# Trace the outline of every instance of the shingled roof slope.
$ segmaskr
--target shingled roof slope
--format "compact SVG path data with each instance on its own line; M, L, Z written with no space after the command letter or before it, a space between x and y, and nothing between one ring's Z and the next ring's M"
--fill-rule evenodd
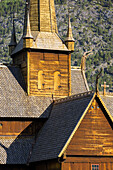
M51 114L49 118L43 127L35 143L30 162L34 162L39 161L51 159L58 158L58 156L68 139L74 129L81 117L87 107L93 96L93 94L89 92L90 93L86 93L73 96L66 98L67 99L62 99L56 102L55 103L52 110Z
M58 35L59 34L48 32L37 32L34 34L33 32L34 38L35 36L33 44L31 48L32 49L39 49L52 50L65 51L69 51L66 46ZM22 37L12 53L12 55L22 50L23 48L23 37Z
M27 96L25 90L25 86L23 78L19 67L8 67L1 65L0 68L0 117L17 117L36 118L40 117L47 118L51 109L52 105L51 104L51 98L47 97L31 96Z
M104 96L105 95L100 95L100 96L104 102L105 104L105 105L109 111L113 118L113 93L112 95L108 95Z
M12 137L8 138L3 137L1 138L0 139L0 164L27 164L28 158L29 158L29 154L32 148L32 146L34 142L34 138L32 137L27 137L23 139L24 138L18 138Z
M71 94L75 94L82 93L89 91L88 84L87 85L87 80L86 80L84 76L85 76L85 73L83 77L83 75L81 69L80 68L78 69L71 69Z

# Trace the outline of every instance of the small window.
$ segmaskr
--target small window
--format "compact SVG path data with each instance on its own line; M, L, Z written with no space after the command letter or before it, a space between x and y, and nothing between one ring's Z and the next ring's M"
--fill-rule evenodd
M54 72L54 90L58 90L61 86L60 83L61 75L59 71L55 71L57 72Z
M38 73L38 89L43 89L44 87L44 74L42 70L41 69Z
M92 109L95 107L91 106Z
M99 164L92 164L91 166L91 170L99 170Z

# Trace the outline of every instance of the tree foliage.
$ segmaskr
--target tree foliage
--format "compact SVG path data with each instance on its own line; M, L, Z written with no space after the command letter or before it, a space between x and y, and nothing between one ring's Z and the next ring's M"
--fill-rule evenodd
M69 11L72 24L73 34L75 41L75 51L72 55L72 65L76 65L79 66L81 62L81 58L85 50L89 50L93 47L93 54L87 58L86 64L87 68L86 73L90 88L94 87L94 83L97 71L100 67L104 67L104 75L102 81L104 80L108 81L109 79L110 88L112 87L113 71L112 72L113 66L113 23L113 0L80 0L82 1L74 0L68 0L68 7L67 4L67 0L55 0L56 8L57 21L60 35L62 39L65 39L67 33L68 13L68 9ZM1 23L0 32L0 57L3 62L10 62L10 59L8 51L8 45L10 41L11 34L12 28L12 21L13 13L15 13L15 18L16 36L18 42L22 34L23 28L24 14L25 0L2 0L0 3L0 25Z

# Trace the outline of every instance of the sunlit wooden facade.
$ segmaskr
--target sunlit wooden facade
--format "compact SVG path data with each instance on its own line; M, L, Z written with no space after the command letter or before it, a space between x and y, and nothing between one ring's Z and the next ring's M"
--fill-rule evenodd
M45 96L63 97L71 95L71 52L74 51L74 40L72 34L71 25L69 20L69 27L67 37L66 44L60 39L58 34L57 27L55 11L54 6L54 1L47 1L49 0L43 1L38 1L34 0L36 1L31 1L26 5L25 14L24 27L23 36L19 43L16 47L11 56L13 59L13 63L20 66L26 83L28 95ZM55 72L59 72L59 78L57 78L57 81L53 81L55 80L54 76ZM42 71L42 76L38 76L40 71ZM43 81L39 79L42 77ZM42 81L42 85L39 85L41 82ZM71 42L71 46L69 45ZM40 86L41 88L38 87Z
M96 97L93 97L89 104L89 105L85 110L81 117L77 123L77 124L64 146L63 146L58 158L56 159L51 160L47 160L35 163L33 164L35 165L37 170L46 169L53 170L96 170L108 170L106 169L112 170L113 168L113 125L112 120L104 105L101 102L100 97L94 96Z
M0 66L0 80L1 78L0 90L2 89L0 96L2 99L0 103L0 151L0 169L13 170L32 170L30 169L39 170L113 170L113 164L113 106L110 111L108 111L105 104L107 100L102 101L99 94L89 91L85 74L80 68L75 70L71 76L71 54L74 50L74 40L71 27L70 18L69 19L67 35L65 42L59 37L57 27L54 3L54 0L26 0L25 14L23 34L18 44L16 44L15 31L13 21L13 30L11 42L9 46L9 50L13 61L13 66ZM71 96L71 89L72 85L71 78L75 76L76 79L73 82L74 89L77 93ZM113 105L112 98L111 96L110 100L112 107Z

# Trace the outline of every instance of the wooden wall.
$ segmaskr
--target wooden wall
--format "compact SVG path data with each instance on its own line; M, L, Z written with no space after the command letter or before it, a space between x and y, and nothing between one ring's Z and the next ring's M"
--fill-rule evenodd
M25 122L27 121L21 122L23 121L0 121L0 135L19 135L23 130L27 128L27 126L29 126L32 122L31 121Z
M75 157L68 157L65 162L62 163L62 170L92 170L91 168L94 164L99 166L99 170L113 170L113 158L105 157L96 157L98 158L94 157L77 157L79 158Z
M84 155L107 156L113 156L113 130L109 123L100 107L96 101L95 99L92 104L84 118L81 123L78 129L74 135L66 151L66 154L69 155Z
M52 94L55 96L61 96L59 97L71 95L70 94L71 90L71 77L70 62L71 56L66 54L45 53L40 52L30 52L29 54L28 61L29 65L28 66L28 77L29 95L48 96L52 96ZM55 72L59 72L60 82L60 87L58 82L58 88L54 88L54 78ZM38 75L39 71L43 71L43 85L42 89L38 89L38 83L40 83L39 77ZM55 90L56 89L58 90Z
M13 59L13 63L17 65L21 68L22 74L24 77L25 83L27 83L27 52L22 52L20 53L15 55Z
M21 69L27 88L28 95L46 96L50 96L51 97L53 93L54 98L55 97L63 97L71 95L71 54L64 54L37 52L22 52L13 57L13 63L19 66ZM41 79L39 77L39 72L43 71L42 75L40 75ZM58 78L55 77L56 74L54 73L58 73L59 71ZM41 89L38 87L42 87ZM57 85L56 83L57 81Z
M37 134L39 130L40 130L43 125L45 121L44 120L40 121L42 120L38 121L26 121L28 120L20 121L14 121L16 120L9 121L11 120L5 121L1 120L0 123L0 135L1 137L6 136L15 136L13 135L17 136L21 134L21 135L26 136L33 135Z
M57 32L57 28L56 17L55 13L54 0L50 1L51 0L33 0L31 1L30 2L30 21L31 31L35 31L50 32Z
M31 1L30 2L30 26L32 31L39 31L39 24L40 20L39 19L39 15L40 11L38 11L39 7L38 0L36 1L37 0L33 0Z
M79 127L75 133L65 152L66 154L66 158L64 162L62 164L62 170L92 170L92 165L97 165L99 166L99 170L112 170L113 168L113 130L106 115L107 115L105 111L100 104L98 104L96 100L94 100L88 111L82 121Z

